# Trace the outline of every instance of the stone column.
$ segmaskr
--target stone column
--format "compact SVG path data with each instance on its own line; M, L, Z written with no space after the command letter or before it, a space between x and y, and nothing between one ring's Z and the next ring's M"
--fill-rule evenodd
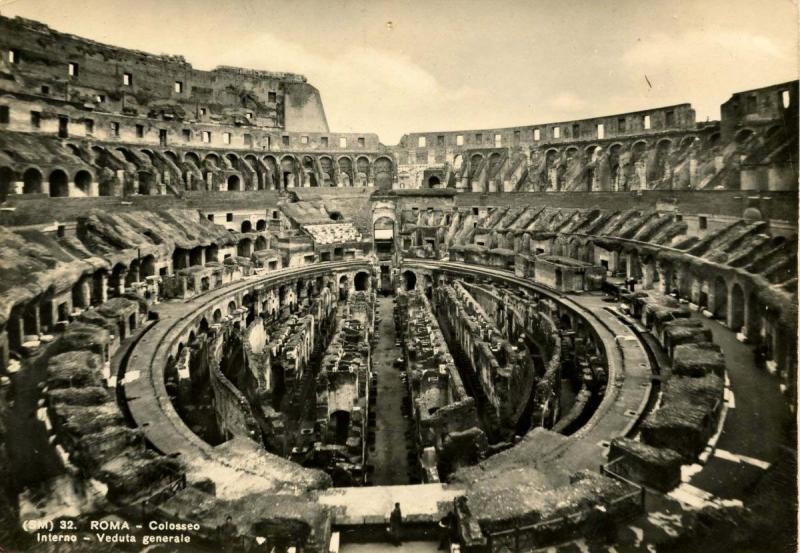
M95 294L93 298L93 302L98 304L102 304L107 301L108 291L108 274L102 271L99 275L99 282L96 287Z
M118 278L116 294L119 296L125 293L125 283L127 276L128 270L123 270L118 273Z
M654 271L653 262L649 262L642 265L642 289L651 289L653 286L654 275Z
M669 295L671 292L671 278L672 276L670 268L666 265L658 262L656 262L656 268L658 272L660 277L658 287L659 292L665 295Z
M90 306L91 302L91 293L90 278L83 278L77 285L79 286L78 301L78 305L72 307L78 307L84 309Z
M691 303L699 305L700 301L700 297L702 289L702 282L698 276L691 275L692 279L691 283L690 298Z

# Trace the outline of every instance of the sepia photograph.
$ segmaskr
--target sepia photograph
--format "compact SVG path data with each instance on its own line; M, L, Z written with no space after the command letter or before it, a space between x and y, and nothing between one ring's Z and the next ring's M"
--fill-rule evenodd
M797 429L800 13L794 0L0 0L0 553L796 553L798 549Z

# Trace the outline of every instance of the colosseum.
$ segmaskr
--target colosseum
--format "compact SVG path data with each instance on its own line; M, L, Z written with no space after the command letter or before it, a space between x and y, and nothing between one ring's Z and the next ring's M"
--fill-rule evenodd
M391 551L489 553L793 551L796 543L798 243L798 81L772 83L719 98L720 120L701 121L689 102L584 119L530 124L526 113L514 127L406 133L396 145L384 145L376 133L331 132L320 92L304 75L225 66L201 71L180 55L155 55L66 34L32 19L0 18L0 551L86 551L340 553Z

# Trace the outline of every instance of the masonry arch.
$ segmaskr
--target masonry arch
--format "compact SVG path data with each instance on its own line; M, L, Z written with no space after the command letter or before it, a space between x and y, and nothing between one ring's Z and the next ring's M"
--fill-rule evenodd
M149 195L154 193L156 188L156 180L154 174L148 171L137 171L138 185L138 194L143 195Z
M11 193L12 195L14 188L14 184L16 179L14 171L8 167L0 167L0 203L4 202Z
M749 128L745 128L738 131L735 135L734 140L736 144L741 145L748 141L755 134L753 130Z
M241 191L241 180L237 174L233 174L228 176L227 181L227 191Z
M279 181L280 183L278 165L277 159L273 156L267 154L262 160L268 171L266 187L271 190L274 190L279 187Z
M210 152L205 155L203 159L203 163L207 166L213 169L219 169L221 166L221 160L220 155L214 152Z
M253 230L251 221L249 220L243 220L241 224L241 232L244 233L249 233Z
M43 178L42 173L38 168L30 167L23 174L23 194L38 194L42 193L42 186Z
M49 180L50 191L49 195L52 197L67 197L69 193L68 177L65 171L61 169L55 169L50 173Z
M330 414L330 428L334 438L335 443L341 445L345 444L349 435L350 421L351 416L349 411L343 410L337 410Z
M402 273L404 289L407 291L412 291L416 289L417 277L415 273L411 270L407 270Z
M253 241L249 238L243 238L237 245L237 255L240 257L251 257L253 250Z
M347 156L342 156L338 158L337 162L339 169L339 186L345 187L354 186L353 171L353 163L351 158Z
M92 174L85 170L81 170L76 173L74 180L76 188L80 190L84 194L88 196L91 194Z
M373 165L374 173L374 181L375 187L381 190L387 190L392 188L394 167L392 161L387 157L377 157Z
M283 189L290 188L296 186L295 179L296 165L296 161L294 157L290 155L283 156L280 163L281 185Z
M359 271L361 272L356 273L354 280L354 287L356 291L368 291L370 287L370 277L368 273L364 271Z
M339 301L345 301L349 294L349 280L347 275L342 275L339 280Z
M474 153L470 158L470 166L469 177L474 179L479 168L483 162L483 156L479 153Z
M261 251L267 249L267 241L265 237L263 236L258 236L255 241L254 246L254 250L257 251Z
M256 223L256 231L261 232L266 231L267 227L267 223L265 219L258 219Z

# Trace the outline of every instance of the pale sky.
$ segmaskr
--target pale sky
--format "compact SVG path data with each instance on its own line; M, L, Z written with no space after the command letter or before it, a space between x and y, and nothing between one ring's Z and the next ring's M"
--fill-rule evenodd
M198 69L224 65L302 73L320 90L332 132L376 132L385 144L395 144L403 133L515 126L613 114L685 102L693 103L698 120L719 119L719 107L733 92L798 79L798 7L790 0L600 0L416 1L370 0L0 0L0 14L41 20L56 29L119 46L183 56Z

